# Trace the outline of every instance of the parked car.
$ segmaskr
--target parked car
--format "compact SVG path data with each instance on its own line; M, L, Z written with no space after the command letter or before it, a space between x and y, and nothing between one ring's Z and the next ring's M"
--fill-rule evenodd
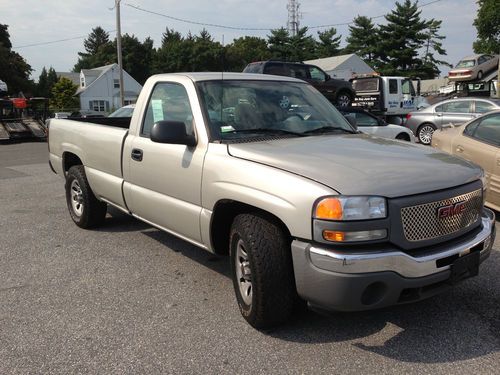
M131 104L122 107L111 113L108 117L132 117L133 112L135 107L135 104Z
M500 212L500 110L497 111L491 112L469 122L462 126L453 126L445 127L434 133L432 141L432 146L438 149L471 161L479 165L485 170L487 187L486 198L486 205Z
M105 117L104 113L96 111L88 110L78 110L80 111L75 111L70 114L69 118L94 118Z
M53 118L59 119L63 118L67 118L72 114L69 112L55 112L52 117Z
M413 133L408 129L406 127L387 123L386 121L363 109L358 107L343 107L338 109L346 118L350 116L354 117L356 125L361 132L385 138L403 140L411 142L416 142Z
M489 257L495 234L494 213L483 207L484 172L474 164L439 151L358 133L330 102L305 82L294 78L235 73L178 73L150 76L139 95L133 118L71 119L52 119L49 136L49 160L52 170L65 179L66 199L70 219L81 228L98 227L105 219L108 204L208 251L230 257L231 275L237 303L242 315L253 327L266 328L286 321L302 300L318 308L346 311L374 309L428 298L481 271L480 264ZM125 120L129 120L126 128L114 126L114 120Z
M484 113L500 108L500 100L483 98L472 98L468 97L442 101L423 109L414 112L410 112L407 116L406 126L410 129L421 143L427 145L431 145L432 135L435 130L440 128L445 124L452 123L457 124L466 122Z
M481 80L486 73L498 67L499 55L479 54L464 57L455 67L455 68L449 71L448 78L451 81L467 81L476 79Z
M321 92L330 102L339 107L350 106L354 99L355 93L350 82L333 78L317 66L308 64L291 62L273 61L262 61L250 63L246 66L243 73L255 73L294 77L308 82Z

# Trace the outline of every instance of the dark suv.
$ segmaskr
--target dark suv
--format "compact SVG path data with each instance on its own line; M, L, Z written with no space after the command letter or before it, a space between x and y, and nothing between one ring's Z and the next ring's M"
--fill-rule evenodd
M243 72L248 73L270 74L297 78L308 82L321 92L330 102L337 106L350 106L355 96L355 93L350 82L331 78L330 76L317 66L301 63L274 61L261 61L251 63L246 66Z

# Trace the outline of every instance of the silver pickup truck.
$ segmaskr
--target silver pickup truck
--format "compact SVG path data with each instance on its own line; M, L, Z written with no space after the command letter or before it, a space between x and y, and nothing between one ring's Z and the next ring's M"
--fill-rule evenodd
M484 174L480 168L468 162L422 146L360 134L320 93L307 83L291 78L266 75L218 73L181 73L152 76L146 83L139 97L131 119L51 120L49 127L50 168L65 179L67 205L73 221L82 228L96 227L104 221L108 204L213 253L229 255L236 298L242 315L254 328L268 327L285 321L304 300L316 308L345 311L363 310L416 301L429 297L478 272L480 263L489 256L495 235L494 214L483 206Z

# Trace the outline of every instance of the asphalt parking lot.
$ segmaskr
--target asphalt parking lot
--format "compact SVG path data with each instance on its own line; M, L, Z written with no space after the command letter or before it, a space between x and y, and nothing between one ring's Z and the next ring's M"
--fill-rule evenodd
M70 221L65 202L63 180L51 172L46 162L48 155L46 143L0 144L0 374L261 374L498 374L500 363L500 241L498 236L490 259L481 266L480 275L461 284L448 293L420 303L361 313L321 315L311 311L298 316L287 325L271 331L260 332L253 329L240 317L229 276L229 260L208 253L114 210L110 210L105 227L90 232L79 228Z

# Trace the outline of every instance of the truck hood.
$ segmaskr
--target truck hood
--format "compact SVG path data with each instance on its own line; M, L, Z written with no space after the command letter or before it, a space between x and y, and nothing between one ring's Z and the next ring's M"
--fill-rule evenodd
M247 143L229 144L228 151L231 156L275 167L311 179L329 187L341 194L350 195L378 195L390 198L416 194L454 187L477 180L482 173L480 168L466 161L435 150L429 147L359 134L351 135L326 135Z

